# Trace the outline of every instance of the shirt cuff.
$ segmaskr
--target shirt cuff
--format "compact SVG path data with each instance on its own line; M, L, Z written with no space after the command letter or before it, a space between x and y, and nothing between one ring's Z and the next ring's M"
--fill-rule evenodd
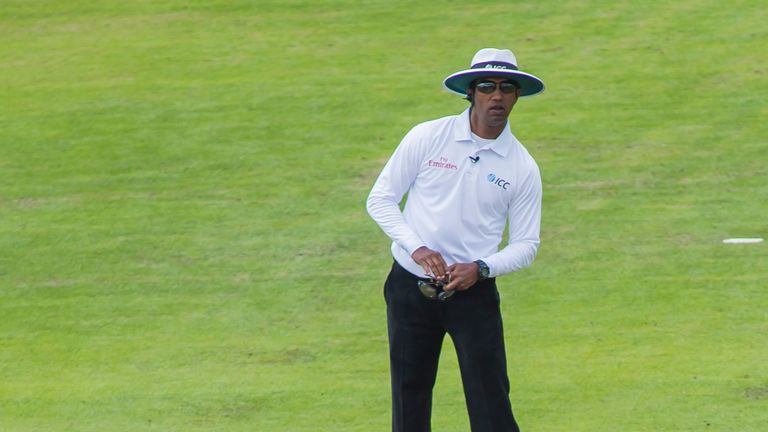
M410 258L416 250L422 247L426 246L421 239L414 239L406 242L402 245L403 249L407 251L409 255Z

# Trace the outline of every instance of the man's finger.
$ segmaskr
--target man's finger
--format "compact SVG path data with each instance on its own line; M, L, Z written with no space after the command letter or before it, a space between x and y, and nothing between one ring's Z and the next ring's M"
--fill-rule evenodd
M442 289L446 290L444 291L451 291L458 288L459 285L461 281L459 280L461 279L454 279Z
M441 279L445 277L447 273L446 264L441 255L437 254L434 260L434 263L432 268L434 272L434 276Z
M433 251L424 258L424 262L429 274L433 277L438 278L442 278L445 273L444 264L442 257L438 252Z
M425 275L432 277L442 277L444 271L441 267L442 257L439 252L434 251L423 245L412 254L412 258L421 266L424 271Z

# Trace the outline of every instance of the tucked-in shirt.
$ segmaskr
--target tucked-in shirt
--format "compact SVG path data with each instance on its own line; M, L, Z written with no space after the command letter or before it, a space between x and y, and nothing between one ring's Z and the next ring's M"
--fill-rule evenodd
M368 197L367 208L370 215L392 241L392 255L397 262L414 275L425 277L423 268L410 257L422 245L441 253L447 264L466 263L481 259L487 263L493 278L531 265L539 246L542 189L539 168L524 146L511 133L508 123L496 140L474 140L470 127L468 109L458 116L450 116L416 125L403 139L381 172ZM508 222L508 244L499 250L504 230ZM408 196L402 212L399 205L407 192Z

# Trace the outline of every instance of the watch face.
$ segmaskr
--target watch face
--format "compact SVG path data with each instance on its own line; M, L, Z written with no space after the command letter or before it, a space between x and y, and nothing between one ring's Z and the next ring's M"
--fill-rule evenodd
M480 260L476 261L478 265L478 270L480 277L484 278L488 278L490 273L489 268L486 263Z

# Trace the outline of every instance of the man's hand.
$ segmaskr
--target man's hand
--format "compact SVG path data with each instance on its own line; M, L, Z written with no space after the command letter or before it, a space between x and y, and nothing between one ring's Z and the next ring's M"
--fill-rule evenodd
M412 259L424 269L425 274L439 280L447 280L448 275L447 274L448 268L447 264L440 253L430 249L425 246L422 246L413 252Z
M478 264L473 262L471 263L462 263L454 264L448 267L447 271L450 283L443 288L447 291L455 289L461 291L466 290L475 284L479 280L478 269Z

